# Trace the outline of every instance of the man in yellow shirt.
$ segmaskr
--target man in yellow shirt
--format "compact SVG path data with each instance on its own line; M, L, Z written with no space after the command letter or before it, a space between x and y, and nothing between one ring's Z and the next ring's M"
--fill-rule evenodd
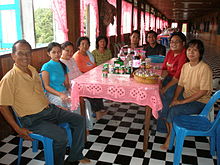
M67 136L65 130L56 125L62 123L69 123L72 133L73 141L70 152L69 156L65 162L65 164L73 164L74 162L79 160L82 163L87 163L91 161L83 156L82 151L84 147L85 131L85 119L80 115L63 110L49 103L45 95L44 94L40 78L35 68L30 66L32 50L30 44L24 40L20 40L14 43L11 56L15 63L12 69L4 76L0 82L0 110L2 114L15 131L23 138L27 140L32 140L28 133L36 133L53 139L54 160L55 164L60 165L64 164L64 158L66 150L67 140ZM13 116L9 110L8 106L12 106L15 110L24 128L20 128L14 120Z

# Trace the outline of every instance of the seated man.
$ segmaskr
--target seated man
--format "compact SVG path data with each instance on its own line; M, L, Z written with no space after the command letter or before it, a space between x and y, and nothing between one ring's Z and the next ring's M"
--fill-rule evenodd
M145 54L146 58L150 55L161 55L165 56L166 54L166 47L162 45L157 43L157 33L155 31L151 30L148 33L147 31L146 37L147 45L143 48L146 52Z
M0 82L0 110L2 114L15 131L19 134L19 136L27 140L32 140L28 133L34 133L42 135L53 139L54 161L56 165L70 164L74 164L78 160L82 163L88 163L91 161L83 156L82 151L84 147L85 133L85 119L80 115L63 110L48 102L47 98L44 94L40 78L35 68L30 66L32 49L30 45L27 41L23 40L19 40L14 43L11 56L15 63L12 69L4 76ZM73 141L70 153L64 164L64 158L66 150L67 140L67 136L65 130L57 125L58 123L69 123L72 133ZM20 119L23 128L20 128L15 121L12 114L9 110L8 106L12 106L15 110Z

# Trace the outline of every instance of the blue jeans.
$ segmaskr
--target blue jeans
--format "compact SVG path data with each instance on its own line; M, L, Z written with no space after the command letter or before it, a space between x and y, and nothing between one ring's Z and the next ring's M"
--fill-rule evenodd
M198 114L202 111L206 104L205 103L197 102L199 101L194 101L189 103L177 105L170 108L168 114L167 118L167 122L172 123L175 116L186 115Z
M169 106L173 98L175 90L176 90L177 84L176 84L172 86L162 95L161 94L161 99L163 106L162 110L157 114L159 114L159 118L157 120L157 131L164 133L167 133L167 130L164 118L167 118ZM162 85L163 87L167 85L172 79L172 77L168 76L166 76L162 83Z
M65 111L59 108L52 104L50 104L49 107L36 114L30 115L20 118L20 120L24 128L26 128L33 132L50 138L54 140L53 142L54 160L55 164L58 165L63 165L64 161L64 157L66 152L67 139L68 140L65 129L58 126L58 124L63 123L69 123L70 129L71 127L73 142L70 151L69 157L67 158L69 161L73 161L80 160L83 158L82 150L84 149L85 133L85 119L83 116L67 111Z

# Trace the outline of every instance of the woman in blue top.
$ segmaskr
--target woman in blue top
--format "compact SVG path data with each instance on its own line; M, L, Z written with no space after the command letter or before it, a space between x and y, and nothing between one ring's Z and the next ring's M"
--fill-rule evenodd
M47 52L48 54L51 58L51 60L43 65L41 70L43 83L46 90L46 94L50 102L63 108L69 109L70 108L68 104L69 100L68 96L70 95L70 86L67 74L67 67L60 61L61 53L61 46L59 43L53 42L48 45Z
M46 90L46 96L47 96L50 103L54 104L65 110L70 110L71 106L70 99L70 86L68 77L68 73L69 71L66 65L60 61L61 55L61 46L59 43L53 42L48 45L47 52L48 54L51 58L51 60L43 65L41 70L42 74L42 78L45 90ZM90 115L91 111L91 106L89 102L85 100L86 106L87 118L87 127L90 131L93 127L93 123L92 119ZM80 114L80 108L77 108L79 109L72 111Z

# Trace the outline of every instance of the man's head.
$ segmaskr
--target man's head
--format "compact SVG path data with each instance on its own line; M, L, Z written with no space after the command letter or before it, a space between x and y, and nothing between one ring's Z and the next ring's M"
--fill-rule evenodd
M137 44L138 46L140 39L140 31L139 30L136 30L132 31L132 32L130 36L131 44Z
M30 64L31 60L31 56L32 50L31 46L27 41L22 39L23 40L19 40L14 43L12 49L12 55L11 53L12 58L15 62L17 66L21 68L25 68Z
M149 42L150 46L151 44L155 44L157 40L157 33L155 31L151 30L149 31L148 31L146 35L146 40L148 44Z

